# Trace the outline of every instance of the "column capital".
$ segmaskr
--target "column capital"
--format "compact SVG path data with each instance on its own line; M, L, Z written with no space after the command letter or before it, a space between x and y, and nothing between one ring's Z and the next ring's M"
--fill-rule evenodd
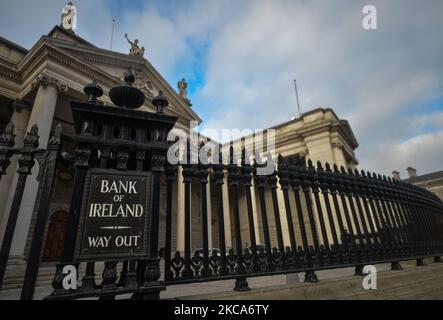
M38 88L41 86L45 88L49 86L51 86L57 89L57 91L61 92L65 92L69 89L67 85L56 78L49 76L45 74L41 74L37 76L32 85L33 90L34 89Z
M339 141L336 141L332 142L332 147L335 148L342 149L344 146L343 142Z

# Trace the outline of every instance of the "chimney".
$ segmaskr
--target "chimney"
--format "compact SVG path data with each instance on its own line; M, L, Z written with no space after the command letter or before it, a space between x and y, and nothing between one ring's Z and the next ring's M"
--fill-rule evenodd
M407 169L409 177L410 178L416 177L417 175L417 171L416 169L412 167L408 167Z
M393 179L398 180L398 181L401 180L400 173L399 171L394 170L393 172L392 170L392 175Z

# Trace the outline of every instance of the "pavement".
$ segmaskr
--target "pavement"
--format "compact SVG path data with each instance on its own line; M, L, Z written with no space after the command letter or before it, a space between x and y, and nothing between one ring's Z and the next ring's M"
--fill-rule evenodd
M166 291L161 292L161 299L180 299L180 297L187 297L195 295L209 294L227 292L233 291L235 280L224 280L220 281L214 281L191 284L172 285L168 286ZM248 278L249 287L252 289L259 289L263 288L289 284L304 281L304 273L297 273L299 274L281 275ZM330 279L336 279L349 277L354 275L354 267L335 269L316 271L319 281ZM46 282L44 285L36 287L34 299L39 301L51 293L52 289L50 283ZM0 300L19 300L21 288L5 290L0 293ZM390 270L390 264L381 264L377 266L377 271L381 272ZM402 262L402 265L411 267L415 265L415 261ZM98 278L102 274L97 270L96 274ZM427 263L433 263L431 259L428 259ZM128 296L121 296L120 298L128 298Z

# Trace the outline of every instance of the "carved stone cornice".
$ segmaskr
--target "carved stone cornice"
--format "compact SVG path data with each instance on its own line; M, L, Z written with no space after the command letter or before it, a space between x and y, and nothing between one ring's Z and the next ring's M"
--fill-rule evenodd
M4 66L0 65L0 75L12 80L15 82L20 83L21 81L21 77L20 73L10 69Z
M58 92L65 92L68 90L68 86L57 79L43 74L38 76L37 76L35 80L32 85L33 90L34 89L38 88L41 86L45 87L45 88L49 86L56 88Z

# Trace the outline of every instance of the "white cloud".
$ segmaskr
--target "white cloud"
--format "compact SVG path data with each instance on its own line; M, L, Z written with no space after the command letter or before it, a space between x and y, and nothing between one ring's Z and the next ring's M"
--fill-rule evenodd
M168 7L166 11L151 3L137 12L124 12L118 22L114 45L115 50L127 53L128 47L123 37L127 31L132 38L138 37L147 51L146 56L160 72L173 81L193 72L192 68L197 62L204 67L204 85L191 96L196 111L204 116L204 127L264 128L289 119L297 113L293 82L295 77L298 81L303 112L318 106L333 108L340 117L348 119L360 143L357 153L362 168L388 173L393 169L401 169L408 165L417 166L421 172L441 169L441 134L443 127L440 113L421 115L420 108L429 101L443 97L443 44L438 36L443 30L443 2L439 0L392 1L372 0L378 11L378 31L364 31L361 26L363 15L361 11L368 1L297 1L291 0L269 1L201 1L196 0ZM47 32L58 20L62 5L56 0L43 0L38 2L18 1L0 3L0 29L3 36L23 44L35 42L42 32ZM108 48L112 16L104 0L87 1L78 0L80 35L102 47ZM206 45L206 56L197 55L202 45ZM31 19L36 13L41 18Z
M416 168L419 174L423 174L435 171L439 171L443 169L441 159L443 159L443 150L442 146L443 138L443 130L433 133L418 135L401 143L393 144L381 143L371 150L372 155L366 154L366 161L370 167L380 169L376 171L386 174L390 174L394 170L400 171L403 178L407 178L406 168L410 166Z

